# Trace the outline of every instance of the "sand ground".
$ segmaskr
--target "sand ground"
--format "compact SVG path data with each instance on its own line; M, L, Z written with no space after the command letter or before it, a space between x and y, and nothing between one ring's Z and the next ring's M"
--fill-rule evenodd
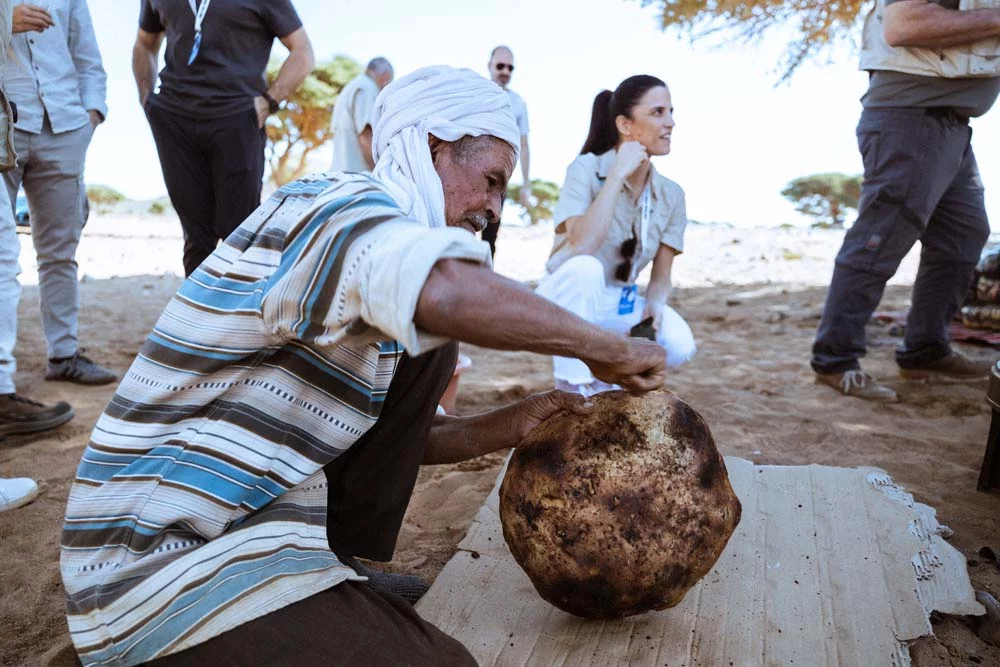
M984 546L1000 550L1000 495L974 491L991 415L984 399L985 385L913 385L897 380L891 353L898 340L878 325L869 327L870 351L865 367L897 389L903 399L896 405L877 405L838 396L830 389L814 385L807 360L842 231L749 230L693 225L688 230L686 253L676 261L674 306L691 323L700 347L696 359L671 375L667 386L706 416L721 451L765 464L818 464L882 467L921 501L937 508L940 520L955 530L950 542L967 556L973 585L1000 598L1000 565L978 554ZM68 400L76 410L75 420L55 431L32 437L10 438L0 445L0 476L33 476L41 487L40 497L29 506L0 516L0 665L64 664L68 645L58 567L59 531L69 484L92 427L114 390L44 382L45 348L38 315L38 295L30 237L22 236L23 293L17 354L19 392L43 401ZM92 217L79 251L82 292L81 342L87 354L123 373L162 309L180 283L180 237L173 215L111 214ZM474 461L422 470L390 568L434 578L451 555L494 480L503 455L496 454ZM503 353L465 346L474 363L462 378L457 410L463 415L491 409L550 387L549 360L525 353ZM915 665L1000 665L1000 649L978 640L964 619L935 618L936 638L923 639L912 648ZM549 227L502 230L496 270L529 283L541 275L552 237ZM916 264L916 253L907 259L885 295L882 309L905 310ZM961 346L968 355L983 360L1000 356L990 348Z

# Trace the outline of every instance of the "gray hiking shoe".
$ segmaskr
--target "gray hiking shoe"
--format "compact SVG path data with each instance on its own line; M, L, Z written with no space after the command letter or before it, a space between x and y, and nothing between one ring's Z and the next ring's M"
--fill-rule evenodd
M895 391L884 385L877 383L872 376L856 368L842 373L826 374L816 373L816 383L825 385L835 388L845 395L877 402L896 402L898 397Z
M108 369L101 366L79 353L71 357L57 361L49 360L48 369L45 379L51 381L64 381L87 385L99 385L111 383L117 380L117 375Z
M12 393L0 396L0 437L8 435L33 433L45 431L56 427L72 419L74 415L73 410L69 404L61 401L52 405L46 405Z
M994 363L973 361L953 350L948 356L942 358L926 364L918 368L900 368L899 373L904 379L912 381L930 381L934 380L955 381L973 381L988 378Z

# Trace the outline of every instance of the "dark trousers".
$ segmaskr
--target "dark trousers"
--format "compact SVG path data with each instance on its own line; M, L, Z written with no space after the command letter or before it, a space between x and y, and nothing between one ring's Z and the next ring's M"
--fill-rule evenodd
M897 109L865 109L856 132L864 166L864 178L857 222L849 229L839 252L813 350L812 367L818 373L836 373L859 368L859 359L866 353L865 327L883 295L886 282L893 276L903 258L919 239L922 245L919 267L913 290L903 346L895 354L901 368L915 368L950 354L948 327L959 308L990 230L984 203L984 190L971 144L972 131L967 120L946 109L901 108Z
M491 250L491 255L495 258L496 246L496 242L500 225L499 221L491 223L488 223L486 227L481 234L481 239L488 242Z
M145 109L156 146L168 194L181 222L184 235L183 263L186 275L190 275L215 249L219 241L229 236L260 204L266 139L264 130L259 128L255 109L220 118L202 119L179 115L165 108L151 94Z
M357 667L405 665L415 667L475 667L476 663L463 645L420 617L411 605L401 597L388 593L380 593L361 582L344 582L332 588L237 627L202 644L145 664L157 667L186 667L197 665L216 667L300 667L310 665L329 667Z

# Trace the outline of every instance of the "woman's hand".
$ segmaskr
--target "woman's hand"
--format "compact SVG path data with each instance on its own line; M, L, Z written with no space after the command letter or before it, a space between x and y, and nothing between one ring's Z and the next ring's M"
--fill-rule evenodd
M640 143L636 141L628 141L622 143L618 148L615 160L609 174L609 178L622 182L637 169L649 160L648 154L644 146Z
M664 304L663 302L647 300L644 309L643 314L641 319L644 320L651 317L654 330L659 331L661 323L661 317L663 310Z

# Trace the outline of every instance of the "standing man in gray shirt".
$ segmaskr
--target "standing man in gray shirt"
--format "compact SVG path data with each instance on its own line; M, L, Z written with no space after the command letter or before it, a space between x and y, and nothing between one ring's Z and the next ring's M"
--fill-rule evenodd
M357 172L371 171L374 167L374 160L372 156L372 137L371 116L375 101L380 91L393 81L393 69L388 60L382 57L376 57L369 62L365 71L346 84L338 96L332 116L333 144L333 157L331 169L336 171Z
M49 0L45 8L21 2L13 8L13 38L4 71L7 95L17 110L14 138L18 166L3 175L10 202L15 201L19 189L23 186L29 205L32 237L37 254L42 324L47 341L49 361L46 379L89 384L105 384L114 381L117 375L80 354L78 346L79 298L76 253L86 216L86 194L83 176L86 155L94 130L106 118L106 80L86 0Z
M531 188L529 173L530 164L528 138L529 128L528 117L525 103L522 97L508 87L514 68L514 62L512 51L506 46L498 46L493 49L488 66L491 78L494 82L506 91L510 99L511 107L520 132L520 162L522 177L522 184L519 200L522 206L527 207L530 201L529 197ZM482 239L489 243L492 253L495 257L495 244L500 224L499 220L489 224L482 234Z
M918 239L923 246L903 343L895 355L903 379L975 379L987 376L991 365L974 363L950 347L948 328L968 287L974 267L990 232L984 201L984 188L970 141L969 119L987 113L1000 93L1000 10L992 0L971 0L970 7L959 12L959 0L879 0L865 21L860 68L870 72L870 87L862 99L863 112L856 132L864 165L864 179L857 223L848 231L839 254L813 350L812 366L818 383L830 385L847 395L878 401L897 401L896 392L860 370L859 360L865 353L865 326L881 298L886 283Z

